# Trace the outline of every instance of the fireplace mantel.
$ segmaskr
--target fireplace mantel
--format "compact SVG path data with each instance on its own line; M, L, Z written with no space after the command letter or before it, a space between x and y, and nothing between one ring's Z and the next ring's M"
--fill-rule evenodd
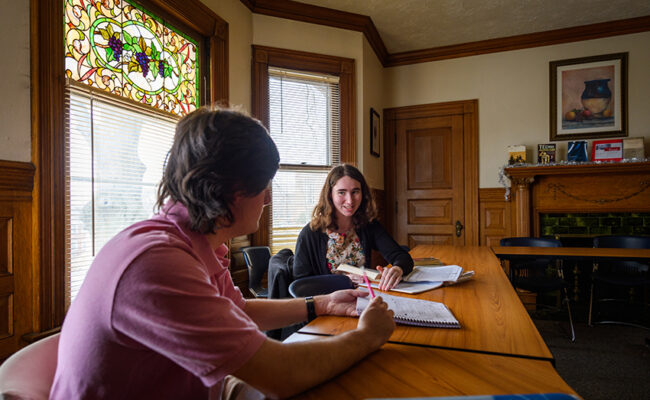
M578 212L587 213L624 212L650 212L650 162L639 162L637 163L616 163L515 167L506 168L505 173L510 178L512 191L515 195L515 227L514 231L516 236L539 236L540 232L539 213L550 213Z

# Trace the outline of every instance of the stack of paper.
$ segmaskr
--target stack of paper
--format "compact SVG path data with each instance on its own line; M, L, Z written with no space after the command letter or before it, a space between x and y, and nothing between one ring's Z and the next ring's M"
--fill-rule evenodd
M448 282L446 281L454 282L459 278L463 271L463 268L457 265L446 265L448 266L432 267L428 267L416 266L411 273L404 278L404 281L409 282Z
M404 293L413 294L419 293L437 288L444 285L450 285L471 279L474 275L474 271L464 271L463 268L457 265L445 265L447 266L434 267L418 266L414 267L413 271L408 275L395 287L390 290ZM376 283L372 283L371 286L377 288L380 286Z

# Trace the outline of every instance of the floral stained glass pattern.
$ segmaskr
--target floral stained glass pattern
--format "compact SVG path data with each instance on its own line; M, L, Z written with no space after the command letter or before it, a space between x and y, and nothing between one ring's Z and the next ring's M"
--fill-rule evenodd
M196 109L199 97L198 45L194 40L180 33L136 5L124 0L104 0L100 1L80 0L65 0L65 64L67 77L91 86L182 116Z

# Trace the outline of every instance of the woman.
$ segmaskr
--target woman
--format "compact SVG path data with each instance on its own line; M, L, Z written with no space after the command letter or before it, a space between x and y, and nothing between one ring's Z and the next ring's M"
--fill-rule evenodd
M335 273L337 266L344 263L361 267L371 268L371 250L378 250L387 261L392 264L392 268L375 267L381 274L379 289L388 291L399 283L403 275L411 272L413 268L413 261L408 252L398 245L375 218L376 214L376 207L365 179L360 171L353 166L345 164L333 168L328 175L317 205L314 210L311 222L302 229L297 241L293 267L293 274L295 279L308 276Z

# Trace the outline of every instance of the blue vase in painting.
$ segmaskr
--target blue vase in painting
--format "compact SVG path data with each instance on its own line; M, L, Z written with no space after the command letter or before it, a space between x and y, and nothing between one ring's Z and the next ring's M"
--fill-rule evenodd
M608 108L611 98L611 92L608 85L609 79L597 79L595 80L585 81L585 88L581 96L581 101L584 107L595 115L601 115Z

